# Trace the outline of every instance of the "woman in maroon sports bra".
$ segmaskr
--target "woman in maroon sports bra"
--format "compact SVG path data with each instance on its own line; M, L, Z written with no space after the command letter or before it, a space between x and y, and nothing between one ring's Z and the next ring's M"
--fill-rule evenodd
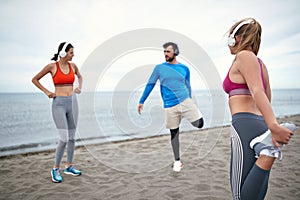
M262 200L266 195L270 170L276 158L280 157L282 145L288 143L295 130L290 127L278 124L270 104L271 98L271 93L268 73L265 65L257 56L260 46L262 29L259 23L253 18L246 18L234 24L229 31L228 44L230 51L235 57L223 84L224 91L229 94L229 106L232 117L231 136L231 156L230 179L233 199L250 200Z
M52 115L59 135L59 139L55 155L55 164L51 171L51 177L53 182L57 183L62 182L62 177L60 173L60 164L66 147L67 150L67 160L64 172L66 174L70 174L74 176L82 175L80 171L75 169L72 164L75 146L75 136L78 117L78 105L76 95L81 93L82 83L82 77L77 66L72 62L71 62L74 55L73 47L70 43L64 42L58 46L58 51L51 60L56 61L45 66L38 74L33 77L32 82L50 98L53 98L52 107ZM52 77L55 88L55 92L51 92L42 85L39 80L44 77L47 73L50 73ZM78 79L79 86L74 89L73 85L76 75Z

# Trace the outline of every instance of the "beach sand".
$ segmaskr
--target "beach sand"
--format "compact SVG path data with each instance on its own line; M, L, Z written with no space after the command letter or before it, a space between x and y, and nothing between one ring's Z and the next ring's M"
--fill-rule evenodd
M119 142L109 142L104 144L90 145L76 148L74 163L75 167L82 170L83 175L76 177L63 174L63 183L52 183L50 176L50 171L54 161L54 151L9 156L0 158L0 199L23 199L100 199L106 200L111 199L134 200L164 200L173 199L196 200L202 199L209 200L231 200L229 177L230 153L230 128L227 126L197 131L184 132L180 135L181 149L181 157L184 167L180 173L173 172L171 167L173 158L169 135ZM300 132L299 128L290 143L283 148L283 160L275 162L271 172L268 191L266 199L271 200L279 200L286 199L291 200L300 199ZM300 115L279 118L279 122L291 121L300 126ZM63 167L66 159L64 156L62 165Z

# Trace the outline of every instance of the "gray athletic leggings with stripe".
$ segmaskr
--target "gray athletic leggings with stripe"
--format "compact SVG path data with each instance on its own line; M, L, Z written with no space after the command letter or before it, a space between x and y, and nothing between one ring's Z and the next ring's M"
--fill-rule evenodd
M58 96L53 99L52 106L52 115L57 129L59 134L59 140L58 145L56 149L55 162L55 166L59 166L63 156L66 145L67 147L67 162L72 162L74 153L75 145L75 137L76 127L78 119L78 106L77 99L75 93L71 96Z
M260 116L250 113L243 112L232 115L231 138L231 162L230 175L232 194L234 200L263 200L267 192L270 171L267 171L260 168L255 164L256 160L254 152L249 145L251 140L265 132L268 128L262 116Z

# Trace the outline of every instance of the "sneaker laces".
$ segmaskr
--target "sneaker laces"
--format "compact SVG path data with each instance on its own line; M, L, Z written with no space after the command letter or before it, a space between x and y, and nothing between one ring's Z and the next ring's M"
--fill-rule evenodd
M68 171L72 171L74 169L73 165L68 166L70 167L66 167L67 172Z
M60 170L61 169L57 168L53 170L55 171L55 176L62 176L60 174Z

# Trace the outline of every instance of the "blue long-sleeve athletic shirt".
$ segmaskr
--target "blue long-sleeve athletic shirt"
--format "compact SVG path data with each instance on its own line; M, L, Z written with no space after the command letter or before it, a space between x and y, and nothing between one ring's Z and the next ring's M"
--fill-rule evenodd
M182 102L186 99L191 97L190 74L188 67L180 63L176 64L170 64L166 62L162 64L156 65L149 79L139 103L143 105L147 98L153 89L158 79L160 82L160 88L161 96L163 100L164 104L164 108L172 107Z

